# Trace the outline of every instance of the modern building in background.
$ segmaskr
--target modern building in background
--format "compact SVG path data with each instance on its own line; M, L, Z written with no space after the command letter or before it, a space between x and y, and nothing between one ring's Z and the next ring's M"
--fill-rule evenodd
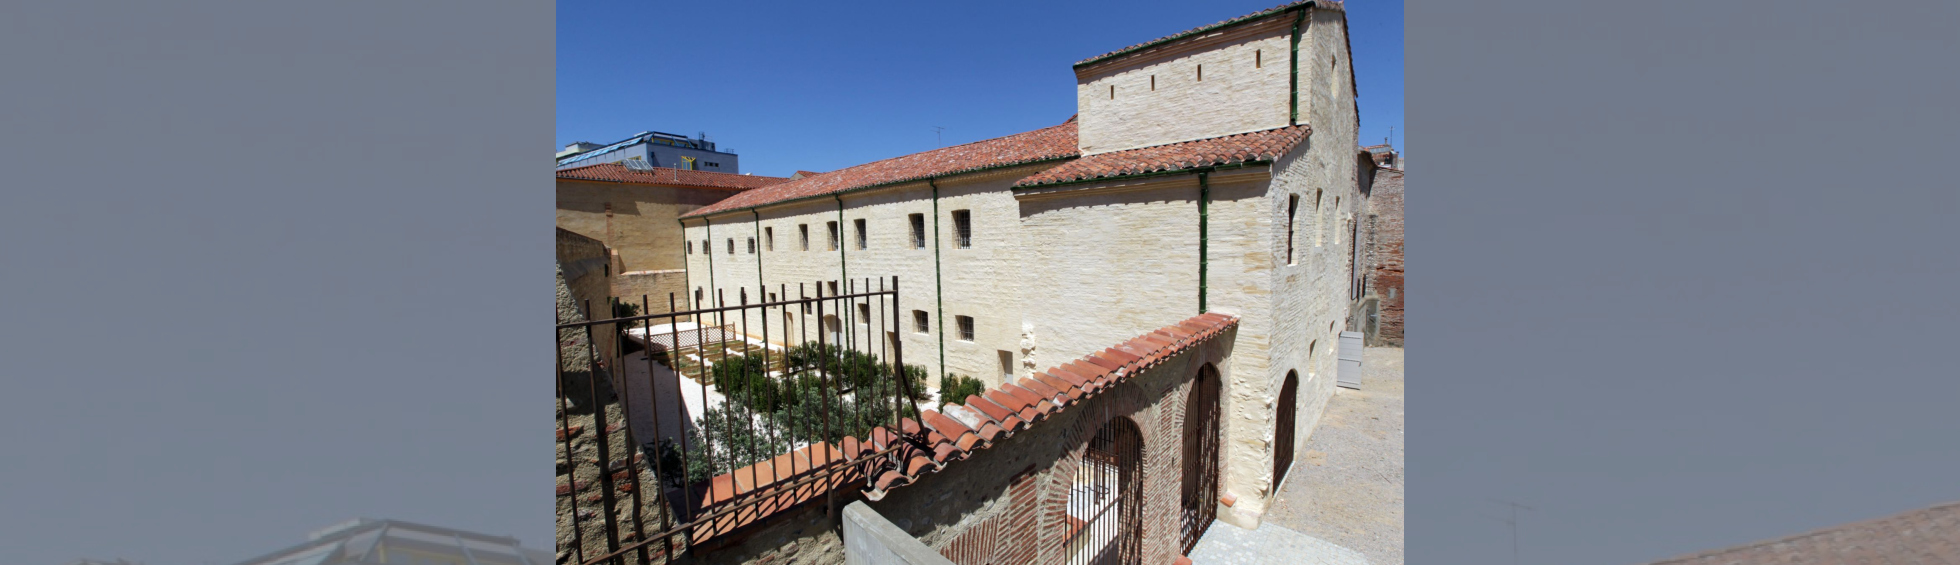
M737 154L718 150L715 143L707 140L704 133L692 138L675 134L648 131L640 133L621 141L602 146L585 142L573 143L557 154L557 167L561 169L632 160L640 160L654 167L740 174Z
M361 518L348 521L313 532L306 542L241 562L237 565L327 565L350 564L377 565L553 565L555 556L548 551L520 546L519 539L507 536L495 536L395 520L381 520Z

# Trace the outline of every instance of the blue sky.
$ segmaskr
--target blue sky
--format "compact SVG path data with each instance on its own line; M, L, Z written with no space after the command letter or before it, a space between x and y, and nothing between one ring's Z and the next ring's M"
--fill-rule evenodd
M943 127L943 145L965 143L1055 125L1075 113L1073 62L1140 42L1280 5L1278 0L1167 1L1058 3L1010 0L1000 2L928 3L866 2L847 9L820 3L671 3L571 1L557 3L557 149L577 140L606 144L646 130L692 135L704 132L722 148L740 154L742 172L783 177L797 170L827 171L939 147L935 126ZM1403 145L1402 4L1399 0L1351 0L1347 3L1358 85L1362 143L1379 143L1393 126L1397 147Z

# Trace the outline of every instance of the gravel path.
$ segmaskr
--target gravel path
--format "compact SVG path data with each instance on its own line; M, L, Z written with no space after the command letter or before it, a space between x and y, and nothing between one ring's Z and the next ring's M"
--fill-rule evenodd
M1375 565L1403 565L1404 470L1404 393L1402 348L1366 348L1362 390L1338 389L1311 438L1295 462L1275 506L1264 520L1359 552Z

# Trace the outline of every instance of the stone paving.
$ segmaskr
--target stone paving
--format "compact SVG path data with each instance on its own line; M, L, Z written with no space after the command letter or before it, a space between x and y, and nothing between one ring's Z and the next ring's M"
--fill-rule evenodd
M1373 565L1360 553L1277 525L1270 521L1263 522L1256 530L1248 530L1220 521L1210 527L1189 556L1194 565L1235 564L1260 565Z
M1375 565L1401 565L1404 561L1404 407L1403 348L1366 348L1361 390L1337 389L1315 431L1301 449L1275 504L1262 521L1361 552Z

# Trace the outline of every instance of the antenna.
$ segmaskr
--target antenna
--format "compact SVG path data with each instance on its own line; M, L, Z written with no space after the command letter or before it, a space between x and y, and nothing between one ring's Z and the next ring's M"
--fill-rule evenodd
M943 147L943 130L946 128L939 126L933 126L933 129L935 129L936 135L936 139L940 147Z
M1533 508L1509 501L1503 501L1490 499L1490 502L1506 505L1510 507L1511 515L1509 519L1492 518L1504 522L1510 526L1512 535L1514 558L1514 565L1518 563L1519 550L1518 549L1517 526L1517 511L1521 509L1529 511L1536 511Z

